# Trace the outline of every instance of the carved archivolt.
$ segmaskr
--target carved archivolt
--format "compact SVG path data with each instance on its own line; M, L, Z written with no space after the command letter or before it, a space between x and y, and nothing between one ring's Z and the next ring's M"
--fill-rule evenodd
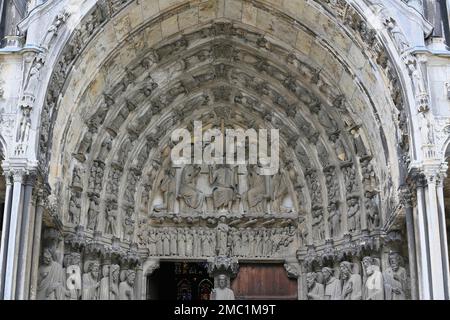
M158 26L152 21L130 34L128 43L122 43L106 61L101 61L91 83L81 85L71 123L61 119L75 66L92 47L92 39L127 5L127 1L107 1L95 7L74 32L55 66L41 115L40 142L41 165L55 166L63 173L57 197L61 199L59 214L64 226L64 236L71 247L83 248L83 257L100 255L107 260L114 256L105 275L115 279L109 290L102 293L94 291L100 266L97 260L83 267L83 275L73 267L75 283L82 281L82 297L88 298L106 295L125 298L130 296L135 265L149 257L179 259L224 256L261 260L294 257L313 265L315 261L342 260L349 254L380 250L384 224L391 213L386 205L390 188L385 188L400 169L386 165L388 157L377 151L392 152L399 142L408 151L408 121L396 121L389 135L379 131L380 118L396 115L400 120L404 102L397 76L385 50L363 18L345 1L336 1L333 19L349 28L355 39L348 44L367 49L364 59L378 65L389 87L393 109L383 104L383 111L358 76L352 63L317 35L315 48L330 60L322 61L293 47L282 38L246 24L228 20L200 23L191 28L162 39L150 47L140 45L139 39ZM170 163L171 133L176 128L191 128L194 120L200 120L205 128L259 128L280 130L282 170L273 177L254 176L251 166L174 166ZM278 15L278 20L296 25L313 39L314 30L286 15ZM339 69L344 80L351 81L351 92L343 91L335 74ZM188 5L169 10L166 18L184 12ZM117 265L128 268L118 285ZM256 1L257 10L269 11L268 7ZM26 133L27 122L24 117L20 138ZM54 34L50 33L45 43L54 42ZM58 24L68 16L62 15L54 21ZM131 57L126 54L129 50L140 53ZM343 276L346 287L351 276ZM52 145L57 137L59 146ZM57 177L49 176L53 184Z

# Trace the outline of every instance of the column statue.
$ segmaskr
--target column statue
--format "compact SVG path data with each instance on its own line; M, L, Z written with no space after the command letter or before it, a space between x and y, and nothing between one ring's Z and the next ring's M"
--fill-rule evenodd
M64 296L64 289L63 284L64 278L64 274L62 266L57 262L50 250L46 249L43 251L42 262L38 272L39 275L37 287L37 300L62 300Z
M377 260L373 258L369 257L363 257L362 264L366 275L364 283L364 289L363 294L364 300L384 300L383 277L378 265L376 264Z
M310 300L323 300L324 296L324 286L321 284L317 282L317 274L313 272L311 272L306 275L307 291L307 299Z
M121 282L119 286L119 300L134 300L134 285L136 274L137 273L133 270L127 270L126 275L126 280Z
M333 273L333 269L327 267L322 268L322 273L324 277L325 287L324 299L327 300L340 300L341 298L341 285L340 281L336 278L334 277Z
M361 278L359 274L353 272L353 264L344 260L340 265L340 269L342 278L344 282L343 286L341 300L362 300L362 288L361 290L362 283Z
M385 288L385 292L386 300L406 300L407 277L407 273L404 267L400 266L401 260L401 256L397 253L390 253L388 259L389 266L386 270L383 275Z
M99 288L100 284L98 280L99 272L100 267L98 262L92 261L87 263L86 272L83 276L82 283L82 300L98 300L99 294Z

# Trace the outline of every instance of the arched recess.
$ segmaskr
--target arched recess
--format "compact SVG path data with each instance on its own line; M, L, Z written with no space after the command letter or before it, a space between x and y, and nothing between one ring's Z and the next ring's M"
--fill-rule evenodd
M205 127L219 126L226 119L226 125L245 129L251 126L280 129L283 171L280 176L292 205L288 213L277 217L227 217L225 224L238 223L238 228L246 229L252 219L264 225L268 221L291 239L286 252L278 257L271 254L264 258L300 257L302 261L319 259L323 263L334 264L345 258L352 259L372 252L383 253L382 243L399 203L396 191L401 184L410 157L408 125L412 125L408 106L414 95L409 79L400 78L396 70L406 68L396 51L398 47L386 32L376 33L357 7L344 1L332 9L320 2L277 5L269 1L236 1L180 2L154 12L149 1L125 3L121 6L95 5L85 16L64 45L53 66L39 126L39 159L56 199L68 247L79 250L93 243L102 248L88 252L108 256L113 253L130 263L129 256L148 259L149 226L166 223L172 229L180 223L190 226L190 216L176 217L154 211L158 185L168 168L167 153L171 131L201 119ZM214 214L198 226L215 228L220 224L220 217ZM180 168L177 176L184 174Z

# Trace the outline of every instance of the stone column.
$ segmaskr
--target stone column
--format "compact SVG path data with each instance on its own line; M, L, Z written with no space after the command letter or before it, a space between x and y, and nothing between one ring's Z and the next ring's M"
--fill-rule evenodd
M428 237L427 222L427 215L425 203L425 194L424 190L425 184L425 180L423 174L416 175L416 184L417 204L415 224L417 260L419 287L419 296L421 300L431 300L431 291L429 263Z
M34 300L36 297L39 264L41 244L42 226L42 220L44 209L44 200L41 195L37 200L36 216L35 216L33 243L31 260L30 281L30 287L29 298Z
M447 232L446 228L445 207L444 199L443 182L445 178L444 174L442 174L437 181L436 189L437 193L438 209L439 222L440 228L441 242L441 249L442 259L444 278L444 283L445 299L449 299L450 282L449 259L448 251Z
M442 230L439 217L437 197L437 190L436 181L438 177L435 172L427 174L427 190L425 194L426 204L426 209L428 221L427 229L428 229L429 242L427 248L429 252L432 289L432 300L442 300L446 298L446 286L445 279L446 275L443 267L442 242Z
M6 269L7 253L7 249L9 236L10 216L12 197L12 187L11 176L9 173L5 172L6 187L5 202L3 220L3 229L1 237L0 252L0 299L2 299L4 295L4 289Z
M412 196L409 186L404 186L401 190L401 202L403 203L405 210L405 215L407 232L408 250L410 275L411 281L411 299L416 301L418 297L417 290L418 281L417 274L417 269L416 250L415 235L414 224Z
M14 169L12 173L13 175L13 188L12 201L8 234L8 244L6 250L8 251L6 255L6 268L4 290L3 300L10 300L15 299L18 262L19 247L21 234L20 229L22 215L23 201L23 194L24 188L23 184L26 174L24 169Z
M16 298L20 300L28 299L29 283L28 283L30 252L31 254L31 248L30 237L32 241L35 211L35 206L32 200L32 195L36 177L34 173L27 174L24 190L24 197L22 214L21 233L19 249L19 253Z

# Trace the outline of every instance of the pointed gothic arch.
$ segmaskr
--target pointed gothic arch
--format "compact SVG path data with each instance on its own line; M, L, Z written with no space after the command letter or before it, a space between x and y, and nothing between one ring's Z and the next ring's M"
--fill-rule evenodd
M391 235L405 230L402 200L397 191L405 184L411 160L422 159L421 138L414 133L427 128L417 116L417 100L421 111L427 109L427 97L422 90L424 84L419 61L409 53L408 41L397 23L380 3L372 7L350 1L342 1L332 6L322 1L288 3L275 1L211 1L204 3L193 1L175 1L164 7L153 7L153 1L92 1L78 14L63 10L55 17L53 33L31 33L44 49L30 56L27 66L30 71L20 104L22 111L32 106L40 115L39 122L31 124L29 149L17 148L16 152L31 152L36 156L43 179L51 187L50 226L58 228L64 241L64 255L83 252L83 258L118 264L124 269L133 269L148 259L187 258L168 248L149 254L149 234L154 227L172 243L180 229L205 228L210 232L220 225L220 215L209 207L205 219L193 223L193 213L179 211L184 199L177 199L172 212L155 210L155 196L162 194L160 184L169 169L170 133L176 128L187 127L195 120L203 120L206 127L217 125L217 119L226 119L229 126L246 129L250 126L280 129L283 169L280 187L288 190L276 195L293 204L287 213L276 212L276 218L247 214L240 206L224 223L244 234L249 226L259 225L263 231L245 235L263 237L271 225L278 239L287 236L286 249L279 257L274 252L256 257L249 252L236 256L258 260L271 259L283 263L294 260L310 271L324 265L336 268L342 259L356 260L367 254L380 256L385 269L389 264L387 251L395 250L406 256L405 245ZM20 27L25 30L34 23L30 17ZM181 167L176 174L176 190L180 185ZM48 3L38 9L44 11L56 5ZM216 255L214 251L200 256L210 258ZM304 286L298 298L306 298Z

